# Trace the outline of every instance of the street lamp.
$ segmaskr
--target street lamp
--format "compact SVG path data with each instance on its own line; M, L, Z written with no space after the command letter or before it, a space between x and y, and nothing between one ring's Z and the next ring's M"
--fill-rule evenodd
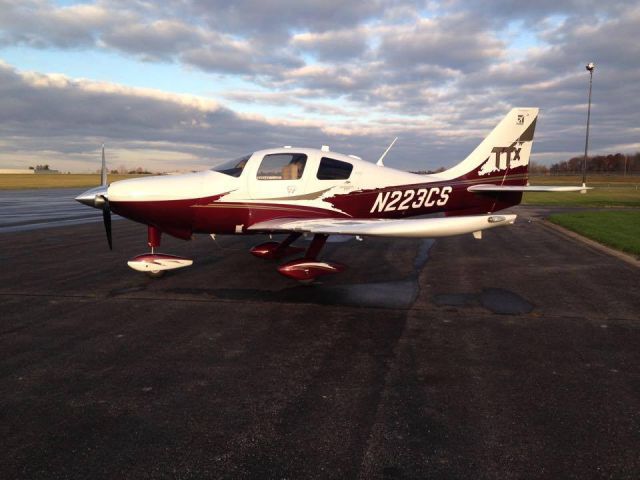
M591 98L592 88L593 72L595 69L595 65L592 61L586 65L586 70L589 71L590 77L589 86L588 109L587 122L586 133L585 146L585 150L583 162L583 170L582 185L584 189L586 186L586 171L588 150L589 138L590 115L591 105ZM586 188L581 192L586 194Z

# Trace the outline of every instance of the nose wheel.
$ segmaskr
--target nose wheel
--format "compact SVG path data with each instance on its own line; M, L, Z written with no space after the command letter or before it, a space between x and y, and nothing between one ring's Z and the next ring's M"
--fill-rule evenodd
M148 270L144 273L150 278L155 279L160 278L164 276L166 272L165 270ZM154 248L154 247L151 247L151 255L155 255Z
M153 279L155 279L160 278L164 276L166 272L165 270L157 270L153 271L149 271L145 272L147 276Z

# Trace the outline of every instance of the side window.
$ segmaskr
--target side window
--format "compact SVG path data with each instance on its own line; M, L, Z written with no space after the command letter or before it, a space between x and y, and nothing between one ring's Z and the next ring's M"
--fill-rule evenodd
M349 163L326 157L322 157L317 174L317 178L321 180L345 180L349 178L353 169L353 165Z
M303 154L289 153L276 154L266 155L263 159L259 167L257 174L257 180L295 180L301 178L306 164L307 156Z

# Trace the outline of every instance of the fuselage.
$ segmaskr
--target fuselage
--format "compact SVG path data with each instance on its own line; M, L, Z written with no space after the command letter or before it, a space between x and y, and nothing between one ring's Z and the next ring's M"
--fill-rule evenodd
M370 163L357 157L318 149L284 147L257 151L234 162L202 172L141 178L115 182L108 187L108 194L111 210L129 219L156 227L169 234L181 238L190 238L193 233L245 233L250 224L280 218L402 218L435 214L464 215L493 212L520 202L521 194L501 196L498 202L495 197L467 192L468 186L500 180L502 172L481 177L467 175L455 178L446 171L436 175L419 175Z

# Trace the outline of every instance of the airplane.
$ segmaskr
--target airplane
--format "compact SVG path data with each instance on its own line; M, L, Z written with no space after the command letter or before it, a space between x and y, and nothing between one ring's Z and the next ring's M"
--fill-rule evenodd
M101 185L75 197L78 202L102 210L108 244L112 249L111 212L147 226L150 251L132 258L127 265L152 276L159 276L166 271L192 265L192 259L157 252L163 233L186 241L196 234L270 234L288 234L282 242L270 241L255 246L249 251L256 257L281 260L298 254L302 256L278 265L277 271L292 279L308 284L321 276L344 271L344 265L318 258L329 235L434 238L468 233L480 240L483 230L514 224L517 215L496 213L520 203L524 191L584 191L583 187L563 186L529 186L528 167L538 113L538 108L514 108L462 162L440 173L421 175L387 167L382 161L392 144L375 164L355 156L332 152L326 145L319 149L287 146L260 150L202 172L121 180L108 185L103 145ZM307 249L292 244L302 236L313 235Z

